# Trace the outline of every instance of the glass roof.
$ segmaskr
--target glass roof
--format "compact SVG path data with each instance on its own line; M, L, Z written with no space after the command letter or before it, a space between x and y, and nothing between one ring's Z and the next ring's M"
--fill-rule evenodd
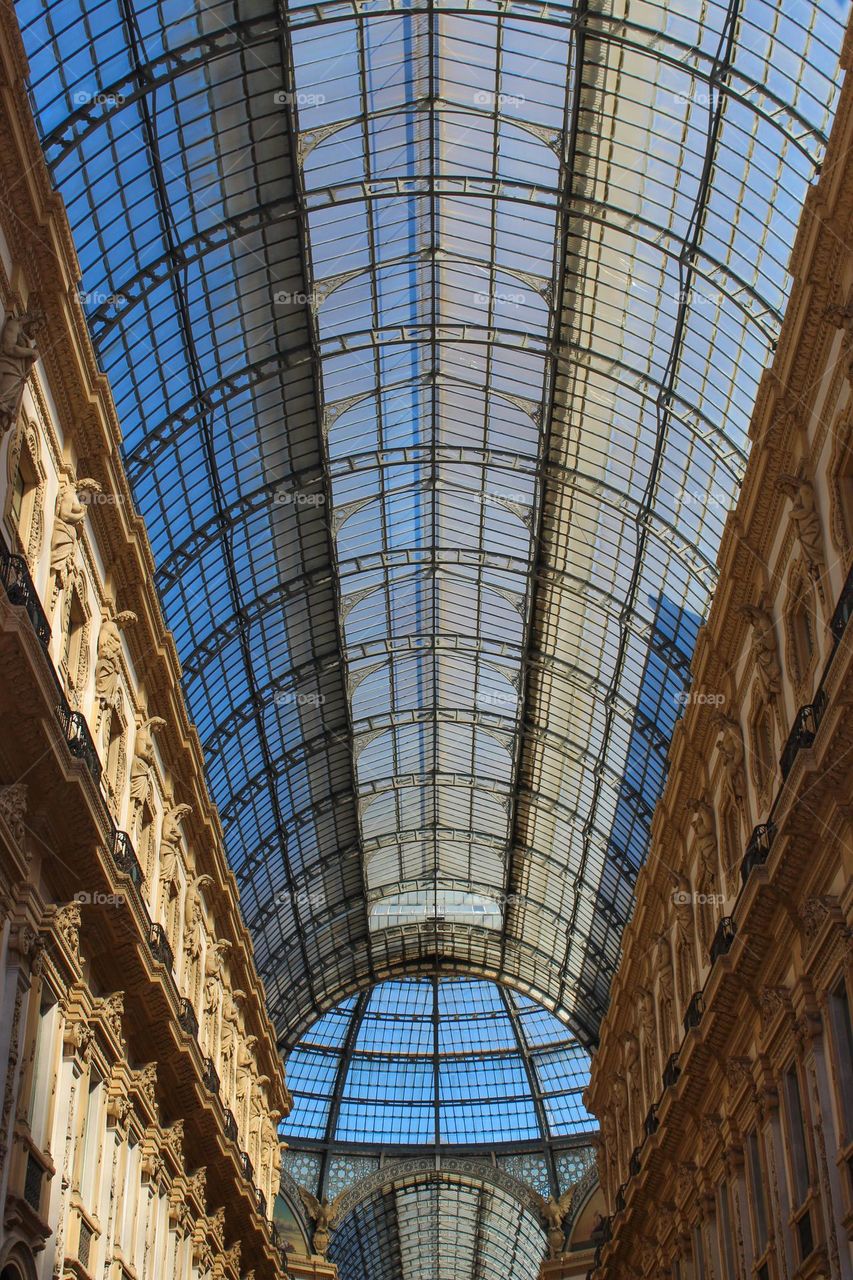
M288 1055L286 1066L295 1106L282 1126L282 1136L293 1146L361 1144L372 1147L401 1145L488 1146L510 1142L543 1143L593 1132L598 1126L582 1105L581 1094L588 1082L589 1056L563 1024L538 1004L489 981L437 977L387 981L342 1002L317 1022Z
M465 0L279 0L18 0L35 107L53 177L67 204L80 258L84 309L119 408L128 473L151 537L162 595L272 1010L286 1048L335 1002L385 977L434 965L501 979L545 1002L594 1044L646 840L698 625L706 610L722 526L742 475L757 381L773 349L789 285L786 268L803 199L821 161L837 94L837 61L849 0L577 0Z
M340 1280L508 1280L536 1280L545 1251L545 1232L532 1213L499 1188L477 1184L452 1183L436 1175L411 1184L383 1189L357 1206L333 1232L328 1257L338 1265Z

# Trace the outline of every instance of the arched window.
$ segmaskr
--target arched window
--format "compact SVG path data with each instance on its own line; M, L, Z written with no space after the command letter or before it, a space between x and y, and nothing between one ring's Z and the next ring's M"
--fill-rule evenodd
M728 804L724 812L721 825L722 835L722 857L725 880L728 892L733 893L736 887L739 869L744 851L741 846L741 839L740 824L737 812L732 804Z
M813 588L803 568L799 567L790 580L785 618L786 640L786 653L790 676L798 690L801 701L807 700L807 694L816 663L818 650L818 622Z
M22 423L19 433L8 454L8 485L6 505L6 520L15 548L25 559L33 571L41 546L43 531L43 503L46 477L41 461L39 439L35 426Z
M73 704L78 707L88 674L88 617L79 588L75 583L69 590L66 603L61 660L60 666L66 681L67 690Z
M853 547L853 421L849 420L845 423L837 423L834 428L836 444L833 456L830 481L831 499L831 524L833 540L839 551L848 556Z
M770 792L775 774L776 762L774 751L774 734L772 714L769 705L761 699L755 706L750 724L751 769L753 778L759 797L766 799Z

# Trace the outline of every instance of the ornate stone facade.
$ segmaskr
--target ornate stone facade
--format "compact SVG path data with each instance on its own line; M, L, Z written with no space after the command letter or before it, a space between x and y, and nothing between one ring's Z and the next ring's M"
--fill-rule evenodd
M727 524L719 559L720 581L694 657L692 690L672 742L668 783L655 816L650 854L638 879L635 904L586 1100L601 1121L603 1141L600 1165L609 1203L593 1277L673 1277L692 1280L778 1280L853 1276L853 1087L851 1009L853 940L853 724L849 711L853 687L852 491L847 478L848 426L853 408L849 340L853 271L853 84L845 85L821 180L808 196L792 260L793 289L774 363L764 375L751 427L753 446L740 499Z
M190 1280L272 1280L285 1274L283 1257L272 1222L280 1169L278 1122L290 1107L283 1069L224 850L219 820L205 788L199 741L185 713L176 652L152 591L152 558L119 461L117 418L106 382L97 370L76 291L78 269L63 208L51 189L26 99L24 57L11 12L0 14L0 304L0 718L0 1189L0 1272L29 1277Z

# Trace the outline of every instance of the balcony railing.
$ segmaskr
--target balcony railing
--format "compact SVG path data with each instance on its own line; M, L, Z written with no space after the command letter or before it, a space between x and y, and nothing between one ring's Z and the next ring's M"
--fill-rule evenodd
M770 852L776 833L775 823L770 822L755 827L750 837L741 866L741 875L742 883L745 884L752 869L765 863Z
M668 1059L663 1072L662 1081L664 1090L676 1084L680 1075L680 1068L678 1064L678 1054L673 1052Z
M691 1030L699 1026L705 1007L703 994L700 990L693 994L685 1012L683 1020L683 1026L685 1036Z
M75 757L84 761L96 784L100 784L102 772L102 765L85 719L81 712L72 710L63 696L55 709L58 719L70 751Z
M709 958L711 966L722 956L728 953L734 940L736 930L734 921L732 917L724 917L720 920L709 951Z
M657 1106L653 1103L649 1109L644 1120L644 1131L647 1137L651 1137L657 1130L659 1126L659 1122L657 1114Z
M267 1214L267 1204L266 1197L262 1190L256 1188L255 1191L256 1204L259 1212L262 1217L266 1218Z
M224 1132L226 1137L231 1141L236 1143L238 1136L238 1131L236 1121L230 1109L225 1108Z
M137 889L142 892L144 884L144 877L133 846L131 840L126 832L114 829L113 834L112 857L119 871L128 876Z
M168 971L172 971L174 960L173 953L163 926L158 923L152 923L149 929L149 948L155 960L162 964Z
M21 556L10 553L4 544L0 543L0 576L10 603L24 608L30 620L37 637L46 651L50 643L51 628L34 586L26 561Z
M813 703L804 705L798 712L791 731L780 758L780 768L783 780L788 776L798 752L811 746L815 738L826 707L826 695L824 689L819 689Z
M641 1165L640 1154L640 1147L635 1147L631 1154L628 1165L629 1175L633 1178L639 1174Z
M202 1071L202 1078L206 1088L210 1093L218 1096L220 1088L220 1080L212 1058L209 1057L204 1060Z
M247 1152L241 1152L239 1159L240 1166L245 1179L250 1182L253 1180L254 1171L251 1159Z
M615 1208L617 1213L625 1210L625 1189L623 1184L617 1190L615 1198Z
M851 568L840 596L830 624L830 630L835 644L839 642L853 613L853 568Z
M199 1029L198 1020L192 1003L187 998L182 998L180 1002L178 1020L180 1026L190 1037L197 1038Z

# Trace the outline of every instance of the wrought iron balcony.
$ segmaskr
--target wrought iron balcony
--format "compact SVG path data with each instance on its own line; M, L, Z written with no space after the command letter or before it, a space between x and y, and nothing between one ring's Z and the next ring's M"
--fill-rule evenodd
M267 1202L266 1197L262 1190L255 1188L255 1197L258 1210L262 1217L266 1218L267 1214Z
M180 1002L179 1014L178 1018L179 1024L184 1031L193 1038L197 1038L199 1029L198 1020L192 1003L187 998L182 998Z
M246 1180L252 1182L254 1173L252 1162L247 1152L241 1152L239 1159L241 1169Z
M703 993L697 990L692 996L684 1015L683 1021L684 1035L688 1034L691 1029L698 1027L705 1009Z
M675 1085L680 1075L680 1068L678 1064L678 1054L673 1052L668 1059L663 1072L662 1081L664 1090L669 1087Z
M212 1058L209 1057L204 1060L202 1072L202 1076L203 1082L210 1093L218 1096L220 1088L220 1081Z
M826 707L826 695L824 689L819 689L813 703L804 705L798 712L791 731L780 758L780 768L783 779L788 776L798 752L811 746L815 738Z
M640 1154L640 1147L635 1147L631 1154L628 1164L629 1176L634 1177L638 1175L641 1167Z
M850 618L853 613L853 568L851 568L836 606L830 625L830 631L836 644L841 640Z
M71 710L63 695L56 708L56 713L70 751L75 757L84 761L96 784L100 784L102 772L102 765L86 721L81 712Z
M709 959L712 966L721 956L723 956L729 952L736 933L735 923L732 917L724 917L720 920L709 951Z
M617 1213L625 1210L625 1204L624 1183L617 1190L615 1198L615 1208Z
M112 857L117 867L122 873L128 876L137 889L141 892L144 884L144 877L133 846L131 840L126 832L114 828L113 835Z
M647 1113L644 1122L644 1130L646 1135L650 1137L656 1132L659 1126L659 1122L657 1114L657 1106L652 1104Z
M236 1143L238 1136L238 1131L236 1121L230 1109L226 1108L225 1113L224 1132L226 1137L231 1141Z
M0 543L0 574L8 598L11 604L24 608L29 618L37 637L44 649L48 649L51 631L49 622L36 592L26 561L19 555L11 554L4 544Z
M769 822L755 827L750 837L741 866L741 875L742 883L746 883L752 869L765 863L770 852L776 833L775 823Z
M155 960L162 964L168 971L172 971L174 960L173 953L163 926L158 923L150 924L149 935L149 948Z

